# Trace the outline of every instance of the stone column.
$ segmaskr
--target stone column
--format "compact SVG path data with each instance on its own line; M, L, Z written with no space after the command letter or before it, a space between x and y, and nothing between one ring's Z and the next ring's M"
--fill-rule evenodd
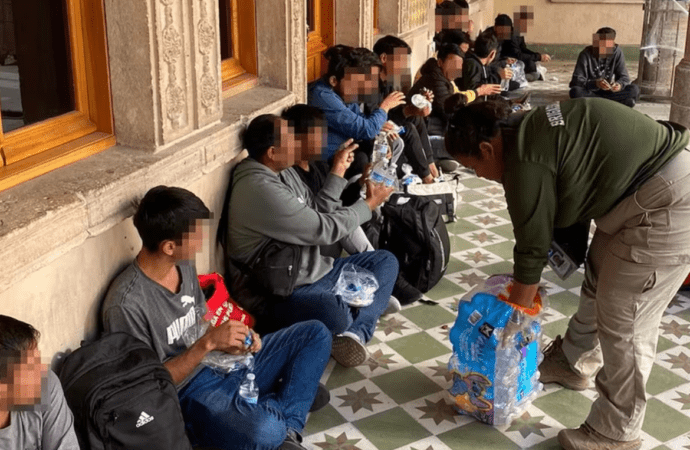
M687 21L689 21L685 44L685 52L683 58L675 70L675 79L670 115L670 120L680 124L686 127L690 128L690 16Z
M258 61L258 69L261 83L272 87L285 89L295 93L298 102L306 102L306 61L307 57L306 42L306 6L304 0L261 0L256 2L256 18Z
M218 33L218 5L211 0L105 0L106 24L108 39L111 84L113 100L113 112L116 134L119 144L150 150L155 150L188 135L195 130L219 121L222 114L221 104L220 55Z
M364 47L370 49L373 47L373 0L336 0L335 5L335 44L342 44L357 47ZM381 10L386 13L383 7Z

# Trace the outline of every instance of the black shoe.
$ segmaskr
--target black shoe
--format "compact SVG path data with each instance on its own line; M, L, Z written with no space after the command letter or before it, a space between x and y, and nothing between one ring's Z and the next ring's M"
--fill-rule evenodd
M288 429L286 438L279 448L279 450L308 450L302 444L302 436L297 432L293 430Z
M399 275L394 286L392 295L397 298L401 305L407 305L419 300L422 298L422 293L408 282L404 279L402 275Z
M321 383L319 383L313 403L310 408L309 412L314 412L319 410L325 407L330 401L330 393L326 387L326 386Z

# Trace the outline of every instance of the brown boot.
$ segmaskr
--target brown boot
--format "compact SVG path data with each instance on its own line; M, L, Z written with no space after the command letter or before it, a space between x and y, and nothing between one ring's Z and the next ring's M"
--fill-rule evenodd
M561 446L566 450L638 450L641 446L641 439L629 441L619 441L611 439L601 434L595 430L586 423L575 429L567 429L561 430L558 434L558 440Z
M539 366L540 376L540 380L543 384L552 383L557 383L569 389L580 391L587 389L590 385L590 381L588 377L578 374L571 366L562 349L563 340L559 334L544 350L544 359Z

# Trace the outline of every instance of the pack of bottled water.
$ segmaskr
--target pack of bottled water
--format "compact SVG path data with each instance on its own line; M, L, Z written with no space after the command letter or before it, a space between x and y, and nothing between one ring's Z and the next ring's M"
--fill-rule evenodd
M546 304L545 292L541 288L532 308L527 309L507 302L513 282L511 275L497 275L488 279L462 298L458 307L458 317L449 334L454 352L447 366L453 375L453 384L449 391L455 402L456 410L491 425L504 425L523 412L536 397L543 387L539 380L538 366L543 358L541 348L541 328L542 311Z

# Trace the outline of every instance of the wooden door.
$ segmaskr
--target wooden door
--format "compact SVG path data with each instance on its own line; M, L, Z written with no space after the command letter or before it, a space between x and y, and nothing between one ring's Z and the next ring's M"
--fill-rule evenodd
M307 0L307 24L308 28L307 45L307 78L309 82L313 81L320 77L327 69L327 62L323 56L324 51L328 48L333 45L334 31L333 21L334 11L334 0Z

